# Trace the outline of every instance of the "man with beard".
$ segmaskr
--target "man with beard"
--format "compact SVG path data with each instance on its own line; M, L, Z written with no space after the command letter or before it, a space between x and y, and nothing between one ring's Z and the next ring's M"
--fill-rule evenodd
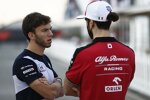
M29 14L23 19L22 28L23 32L28 41L28 45L26 49L20 54L17 57L13 65L13 78L15 87L16 99L17 100L54 100L54 98L60 97L64 95L62 87L62 82L61 78L59 78L57 74L53 69L50 60L44 53L45 48L47 48L51 46L52 38L53 34L52 31L51 20L49 16L46 16L37 12L34 12Z
M116 21L120 18L119 17L115 12L112 12L112 8L111 5L104 1L93 1L87 5L86 12L85 10L85 15L79 16L76 18L85 19L87 26L88 33L91 39L92 39L92 43L91 43L86 46L78 48L76 50L71 61L70 67L66 73L66 77L64 81L64 89L65 95L72 96L79 96L80 100L125 100L125 97L129 86L134 76L135 68L135 55L133 50L129 47L121 43L111 36L109 30L111 23Z

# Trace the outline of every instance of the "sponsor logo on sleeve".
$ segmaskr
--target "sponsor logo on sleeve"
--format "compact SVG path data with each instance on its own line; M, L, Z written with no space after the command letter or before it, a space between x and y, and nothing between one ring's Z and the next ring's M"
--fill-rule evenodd
M23 74L26 74L30 72L34 71L34 68L30 68L25 70L24 69Z
M34 65L25 65L27 66L23 66L22 65L21 70L25 70L23 69L31 67Z

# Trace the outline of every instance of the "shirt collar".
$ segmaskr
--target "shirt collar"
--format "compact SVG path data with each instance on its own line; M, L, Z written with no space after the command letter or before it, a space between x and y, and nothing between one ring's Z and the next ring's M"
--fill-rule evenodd
M44 56L42 56L37 54L27 49L24 49L24 52L28 55L35 57L39 57L37 58L42 57Z
M95 42L116 42L117 40L113 37L97 37L92 41Z

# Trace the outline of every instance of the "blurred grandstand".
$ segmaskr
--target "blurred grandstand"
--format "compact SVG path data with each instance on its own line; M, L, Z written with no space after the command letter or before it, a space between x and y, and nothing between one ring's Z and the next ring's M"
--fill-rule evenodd
M0 42L25 42L26 40L24 35L22 31L22 20L18 20L20 21L16 21L7 25L2 26L0 29ZM61 32L59 26L58 26L54 24L53 25L53 29L52 30L54 34L54 37L61 37Z

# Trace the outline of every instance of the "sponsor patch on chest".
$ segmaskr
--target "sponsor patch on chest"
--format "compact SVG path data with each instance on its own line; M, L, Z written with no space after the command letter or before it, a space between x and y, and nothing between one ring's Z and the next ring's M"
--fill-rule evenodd
M42 72L46 71L45 67L41 65L40 67L39 65L39 71Z

